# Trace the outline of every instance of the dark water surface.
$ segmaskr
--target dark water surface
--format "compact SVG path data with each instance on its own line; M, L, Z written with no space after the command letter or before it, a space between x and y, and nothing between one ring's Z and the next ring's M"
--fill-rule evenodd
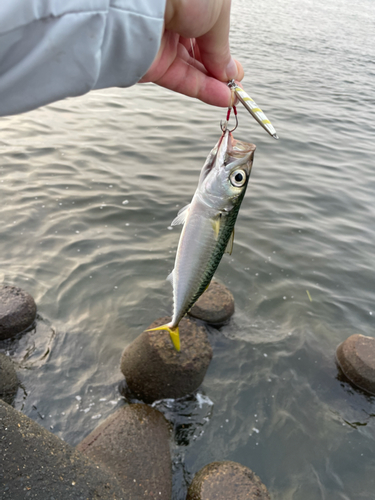
M373 1L270 1L234 0L231 47L246 69L245 88L271 119L281 139L272 140L241 108L236 137L258 145L252 175L237 223L234 253L224 257L216 275L235 295L236 312L229 326L209 332L215 355L199 394L181 403L176 418L173 401L159 404L177 422L175 499L183 498L184 482L210 460L235 460L253 469L268 487L274 500L375 500L375 400L339 380L334 358L336 346L354 332L374 337L375 313L375 161L375 5ZM9 349L24 368L19 372L28 395L19 390L15 406L72 445L76 444L121 403L118 389L120 352L156 318L172 312L171 286L164 281L173 266L180 228L169 227L178 209L191 200L203 161L219 137L219 122L226 112L145 84L129 89L103 90L0 121L1 262L0 283L22 286L34 296L40 316L35 330Z

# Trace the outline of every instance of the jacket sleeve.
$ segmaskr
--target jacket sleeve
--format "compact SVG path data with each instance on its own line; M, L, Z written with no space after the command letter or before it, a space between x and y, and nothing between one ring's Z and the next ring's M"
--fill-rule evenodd
M13 0L0 2L0 116L24 112L63 98L81 95L90 90L115 86L127 87L136 83L147 71L156 56L160 43L164 20L165 0Z

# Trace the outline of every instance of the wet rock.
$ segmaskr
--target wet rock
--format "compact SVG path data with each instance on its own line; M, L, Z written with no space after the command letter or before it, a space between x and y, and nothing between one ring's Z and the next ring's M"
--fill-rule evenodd
M186 500L270 500L270 496L266 488L258 477L248 468L238 463L229 461L213 462L207 465L196 474L189 488Z
M85 456L4 402L0 400L0 484L1 498L7 500L26 499L51 500L83 499L118 500L129 500L118 483L115 477L91 461Z
M34 300L30 294L20 288L13 286L0 286L0 340L8 339L23 331L32 325L36 316L36 305Z
M103 465L109 470L114 473L126 494L126 498L139 500L144 498L169 500L171 496L172 484L172 470L169 443L170 431L169 426L163 415L157 410L143 404L134 404L121 408L109 417L81 442L76 448L81 451L94 461Z
M234 313L235 308L233 295L231 293L224 285L216 281L212 281L207 289L193 306L189 312L189 315L204 321L215 326L220 326L226 323Z
M161 399L182 397L196 390L202 382L212 357L212 351L205 328L197 325L194 321L188 318L183 318L179 324L181 344L181 351L177 352L174 348L168 332L164 331L143 332L138 338L123 351L121 362L121 370L125 377L129 389L134 393L136 397L148 403ZM160 326L169 322L171 318L165 317L155 321L149 328Z
M10 405L13 403L19 384L18 378L16 372L14 365L12 361L9 357L5 355L0 353L0 398Z
M375 394L375 338L365 336L355 333L338 346L336 353L336 359L344 375L354 384L360 388L372 394Z

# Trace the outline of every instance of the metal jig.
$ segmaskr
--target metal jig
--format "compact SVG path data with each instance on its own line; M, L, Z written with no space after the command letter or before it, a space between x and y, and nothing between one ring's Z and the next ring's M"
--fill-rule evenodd
M258 123L275 139L279 139L279 138L273 126L266 116L251 97L239 86L238 86L234 80L231 80L228 84L229 87L235 94L238 99L249 112Z

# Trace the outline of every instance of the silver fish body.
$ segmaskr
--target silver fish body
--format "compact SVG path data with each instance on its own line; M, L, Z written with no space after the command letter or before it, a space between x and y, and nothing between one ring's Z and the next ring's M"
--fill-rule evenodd
M210 282L228 245L231 247L235 223L247 186L252 167L255 145L235 140L230 132L226 130L216 145L210 153L201 171L198 186L191 203L180 211L171 225L184 224L177 250L174 269L168 278L172 282L174 309L171 322L157 329L167 329L171 336L175 349L180 350L178 326L181 319L205 290Z

